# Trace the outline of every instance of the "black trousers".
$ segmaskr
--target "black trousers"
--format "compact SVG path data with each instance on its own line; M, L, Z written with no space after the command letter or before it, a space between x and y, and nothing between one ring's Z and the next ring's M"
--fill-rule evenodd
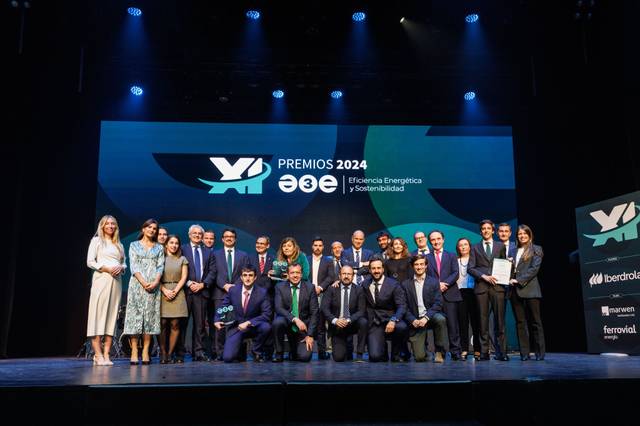
M539 356L545 356L545 346L543 329L540 310L540 298L522 298L517 295L516 291L512 291L511 299L511 303L516 323L521 356L528 356L530 349L529 329L528 325L530 325L534 344L534 352Z
M186 299L189 316L193 318L192 341L192 354L194 357L204 355L204 341L206 333L206 320L208 299L204 297L201 293L186 293ZM176 355L179 357L184 357L186 351L185 344L186 330L188 322L188 318L181 322L181 332L179 338L179 342L176 349Z
M407 324L403 321L397 321L393 333L385 333L386 323L377 325L375 324L369 324L367 336L367 341L369 352L369 361L373 362L388 361L387 343L386 345L387 338L392 340L392 357L398 357L402 350L406 349L409 330Z
M224 327L220 330L216 330L214 326L214 333L211 337L212 343L212 354L215 353L219 357L223 355L225 342L226 328ZM214 299L214 312L219 308L223 306L223 299Z
M306 334L298 332L294 332L292 329L292 323L283 317L276 317L273 323L272 327L274 335L276 354L283 354L285 349L284 344L284 337L287 336L291 352L298 361L309 362L312 356L312 350L307 350L305 340Z
M485 293L480 294L476 294L480 318L480 339L481 353L488 356L490 347L489 322L489 316L490 308L493 313L495 324L495 353L496 357L501 357L506 349L505 318L505 292L496 290L495 286L491 286Z
M450 302L443 299L443 310L446 317L447 328L449 344L449 350L452 355L460 355L461 351L460 335L458 317L459 306L461 302Z
M461 350L465 352L469 350L470 343L469 328L471 326L473 341L473 351L480 353L480 319L477 299L473 289L460 289L463 301L459 303L458 309L458 313L460 332L460 342Z
M357 349L356 350L358 354L363 354L367 337L368 325L367 318L361 317L355 322L353 322L343 329L331 324L329 326L329 332L332 338L332 356L334 361L341 362L348 358L349 350L349 338L355 334L358 335ZM351 351L352 349L352 342L351 344Z

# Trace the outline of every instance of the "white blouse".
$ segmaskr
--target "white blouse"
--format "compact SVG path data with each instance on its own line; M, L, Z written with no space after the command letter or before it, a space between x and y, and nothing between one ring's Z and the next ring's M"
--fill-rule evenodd
M474 288L475 282L473 276L469 275L467 269L469 261L469 257L466 258L466 263L463 263L463 258L458 258L459 270L459 276L457 280L458 288L463 289L470 289Z
M92 237L87 254L87 266L94 270L99 271L102 266L111 267L121 265L124 269L126 267L123 244L119 244L119 247L109 240L103 240L99 237Z

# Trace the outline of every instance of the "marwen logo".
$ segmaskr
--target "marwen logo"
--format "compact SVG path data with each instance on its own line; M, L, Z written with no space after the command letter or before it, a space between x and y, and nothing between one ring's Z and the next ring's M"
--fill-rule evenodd
M603 283L603 274L601 273L595 273L590 277L589 282L590 286L593 287L594 285L598 285Z
M633 240L638 238L638 223L640 223L640 216L638 213L639 208L635 206L635 202L631 202L615 206L609 215L605 214L603 209L589 213L601 227L600 233L591 235L584 234L584 236L594 240L593 247L602 246L611 238L618 242Z
M267 163L263 162L263 158L243 157L239 158L232 166L225 157L209 157L212 164L219 170L222 175L219 181L211 181L198 178L199 181L210 186L209 194L224 194L228 189L233 189L239 194L262 194L262 182L271 174L271 166ZM246 174L246 178L242 177Z

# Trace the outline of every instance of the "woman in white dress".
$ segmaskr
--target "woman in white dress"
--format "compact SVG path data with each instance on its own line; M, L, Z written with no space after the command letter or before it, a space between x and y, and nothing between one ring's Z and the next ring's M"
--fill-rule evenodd
M95 235L90 242L87 257L87 266L93 270L87 327L87 336L90 337L94 353L93 361L94 365L114 365L109 356L121 299L122 287L121 277L126 268L124 250L119 238L119 230L117 222L113 216L106 215L101 218ZM104 335L104 347L102 347L101 340Z

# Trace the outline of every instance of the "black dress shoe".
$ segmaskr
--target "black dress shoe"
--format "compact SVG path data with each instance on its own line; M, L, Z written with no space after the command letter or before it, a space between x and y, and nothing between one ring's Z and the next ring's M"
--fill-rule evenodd
M393 356L391 362L395 362L406 363L407 361L406 359L400 356Z
M456 354L451 354L451 360L454 361L458 361L462 359L460 355Z
M254 354L253 357L253 361L256 362L261 363L265 362L265 359L259 354Z
M538 361L542 361L546 358L545 357L544 355L536 354L535 358L537 362Z
M208 362L211 360L205 355L197 355L194 359L195 362Z
M489 361L490 359L489 354L481 354L479 355L474 355L474 359L477 361Z
M185 363L184 362L184 358L181 356L176 356L174 360L174 363L181 364Z
M509 361L509 359L508 355L497 355L493 358L496 360L501 361Z
M530 359L529 355L521 355L520 357L521 361L526 361L530 360Z
M284 360L283 354L276 354L272 361L272 362L277 363L282 363Z
M329 354L325 351L319 351L318 354L318 359L321 360L328 360L330 358Z
M362 363L360 362L365 362L363 358L363 354L357 354L355 360L355 362Z

